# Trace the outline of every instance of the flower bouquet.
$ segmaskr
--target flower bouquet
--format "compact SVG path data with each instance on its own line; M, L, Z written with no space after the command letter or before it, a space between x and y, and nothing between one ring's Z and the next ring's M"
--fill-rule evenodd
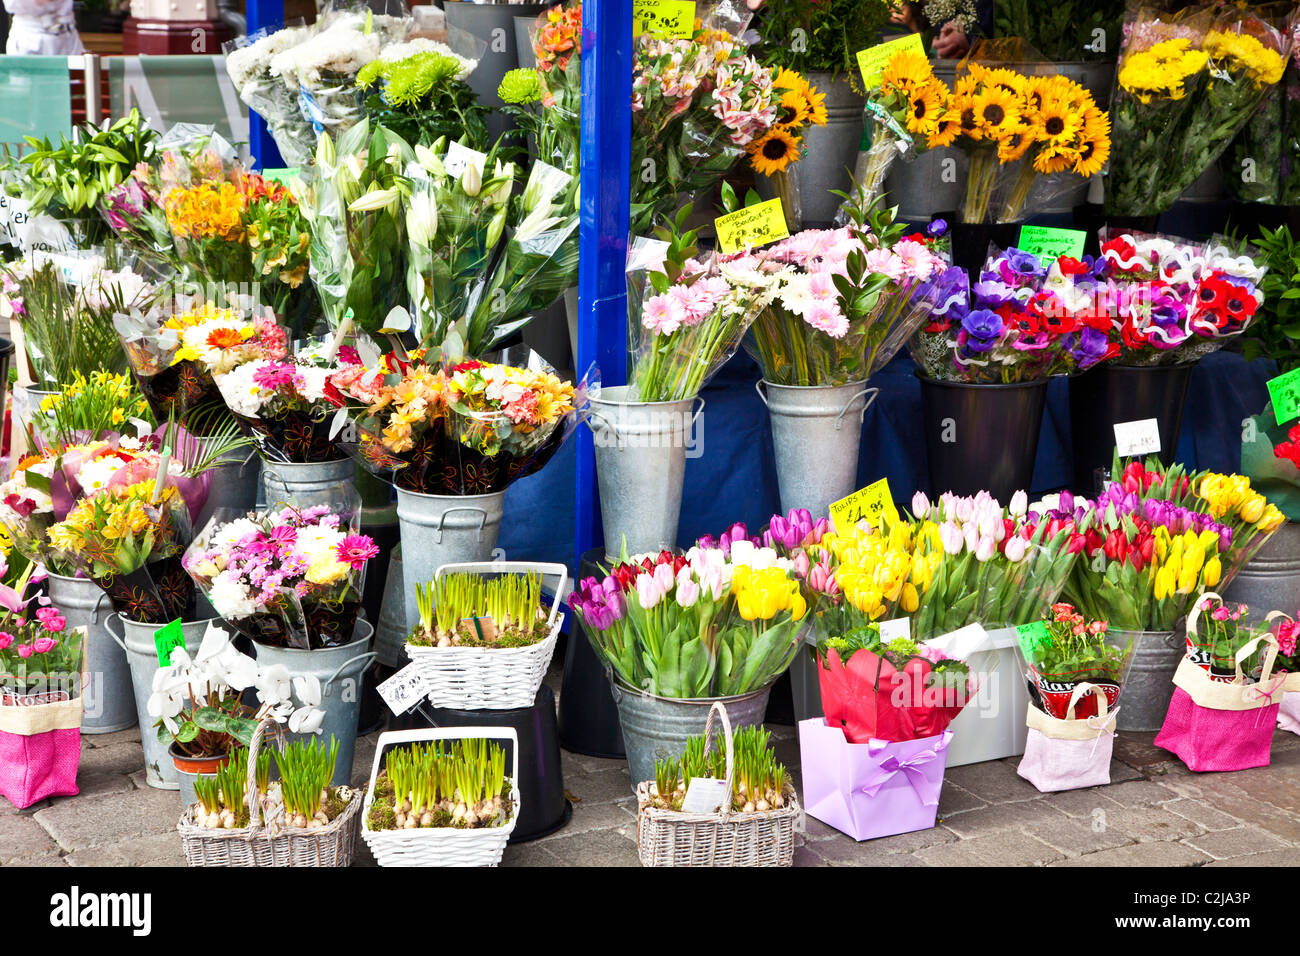
M226 70L242 102L263 117L283 160L293 167L304 167L310 163L316 144L316 133L299 107L297 95L271 70L275 57L304 42L311 34L310 28L300 25L289 25L271 33L262 32L230 41L223 46Z
M951 91L945 83L935 77L929 59L917 53L904 50L894 55L885 66L877 86L868 91L867 111L871 124L869 149L859 157L858 177L867 198L874 201L883 191L885 179L895 160L901 157L913 158L927 149L949 146L954 142L960 129L960 118L950 110Z
M790 169L807 154L808 148L802 139L811 126L826 127L828 119L825 96L803 76L792 69L785 68L774 71L772 79L773 92L779 99L779 111L775 123L759 138L746 145L750 168L766 180L759 183L765 196L773 194L781 200L788 229L799 229L803 219L800 181Z
M102 371L91 373L89 379L75 371L73 381L60 392L42 398L33 419L36 447L41 450L95 442L119 434L129 422L135 423L137 431L152 432L152 425L145 419L150 413L148 404L129 375Z
M166 468L160 465L160 487L153 476L133 484L113 485L76 503L64 519L48 529L48 540L63 562L79 568L106 593L114 609L124 617L143 624L164 624L175 619L192 620L194 616L193 585L182 566L181 557L191 536L191 516L178 486L167 477Z
M356 75L357 86L364 91L366 111L371 123L391 130L408 143L428 146L441 139L458 140L475 151L487 148L489 136L484 120L489 110L480 104L466 80L477 65L477 60L460 57L444 44L421 38L382 50L380 57L363 67Z
M1248 420L1242 443L1241 471L1250 481L1252 486L1291 521L1300 521L1300 425L1278 426L1270 403L1261 414Z
M340 439L340 444L367 469L404 490L433 495L477 495L503 491L511 482L541 468L576 425L579 396L572 385L561 381L534 355L516 367L506 352L501 365L468 360L445 368L427 365L421 357L402 361L388 355L383 362L393 370L374 391L374 403L362 414L354 441Z
M354 501L348 514L333 513L328 506L263 512L222 522L215 518L197 536L184 555L183 566L223 619L256 642L269 646L308 649L341 646L353 642L367 562L380 552L370 537L357 533L361 512Z

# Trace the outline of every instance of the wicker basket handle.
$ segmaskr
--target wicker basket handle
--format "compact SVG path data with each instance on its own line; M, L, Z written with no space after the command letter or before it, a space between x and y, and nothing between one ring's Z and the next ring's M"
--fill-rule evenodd
M559 563L516 561L489 561L487 562L464 562L441 565L435 570L434 580L438 580L448 573L461 572L482 574L487 573L525 573L531 571L538 573L545 583L547 578L555 578L557 582L554 589L554 596L547 622L548 630L553 628L563 600L565 587L568 581L568 571L566 565Z
M710 709L706 723L705 734L705 754L712 753L714 741L714 720L715 714L719 716L722 724L725 753L725 785L726 795L721 811L724 816L731 812L731 795L734 790L734 752L732 727L725 707L721 701L714 701Z
M249 813L248 837L252 837L258 827L261 814L256 783L256 770L259 753L268 728L274 730L277 745L283 750L284 744L284 735L279 723L270 718L264 718L258 724L251 738L248 750L248 760L246 790L246 801Z

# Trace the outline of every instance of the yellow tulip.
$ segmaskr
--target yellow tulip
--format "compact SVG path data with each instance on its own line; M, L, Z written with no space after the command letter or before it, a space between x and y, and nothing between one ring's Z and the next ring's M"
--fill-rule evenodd
M1155 575L1153 592L1156 600L1161 601L1173 593L1176 580L1174 572L1168 567L1162 567Z
M909 614L914 613L919 606L919 596L916 588L913 584L909 583L904 586L902 593L902 606L904 611Z
M1258 522L1265 512L1267 501L1263 496L1254 492L1250 497L1246 498L1239 510L1240 516L1246 523L1253 524Z
M1207 561L1204 567L1202 578L1204 585L1208 588L1213 588L1218 584L1221 578L1222 569L1220 557L1216 554Z

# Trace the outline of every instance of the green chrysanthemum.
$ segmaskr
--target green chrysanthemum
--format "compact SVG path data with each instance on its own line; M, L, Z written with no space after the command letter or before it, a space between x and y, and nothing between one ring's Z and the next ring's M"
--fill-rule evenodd
M432 92L435 88L454 81L461 67L456 58L435 52L422 52L398 61L373 61L357 73L357 83L362 86L368 86L379 80L386 82L382 98L393 106L416 106Z
M536 70L527 68L518 68L506 73L499 86L498 95L503 102L518 105L526 105L541 99L541 82Z

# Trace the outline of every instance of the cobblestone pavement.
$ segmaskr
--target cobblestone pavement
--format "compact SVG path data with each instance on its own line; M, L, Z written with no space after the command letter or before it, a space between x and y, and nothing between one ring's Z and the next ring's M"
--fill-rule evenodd
M939 808L940 824L933 829L860 843L810 818L795 857L795 865L942 866L952 865L1053 866L1291 866L1300 865L1300 736L1277 732L1271 767L1233 773L1193 774L1169 754L1151 745L1154 734L1122 733L1117 740L1110 787L1043 795L1015 774L1017 758L955 768L947 772ZM137 729L112 734L84 737L78 797L51 799L19 812L0 798L0 866L184 866L176 822L180 810L178 794L146 787ZM625 762L562 754L564 782L574 808L571 823L550 837L506 849L503 866L636 866L635 804ZM794 727L773 725L779 758L797 774L798 748ZM358 740L353 783L364 786L369 773L377 734ZM364 844L358 841L358 865L373 865Z

